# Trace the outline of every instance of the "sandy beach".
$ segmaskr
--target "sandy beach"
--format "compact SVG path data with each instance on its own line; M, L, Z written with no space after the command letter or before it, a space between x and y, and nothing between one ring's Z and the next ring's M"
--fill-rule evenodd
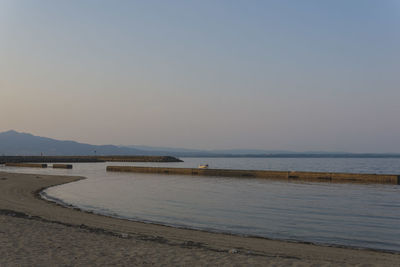
M40 199L37 194L42 188L75 181L84 177L51 176L9 173L0 172L0 266L34 266L106 265L175 266L267 266L400 266L400 254L369 250L333 247L238 236L183 229L118 219L80 211L76 209L68 208Z

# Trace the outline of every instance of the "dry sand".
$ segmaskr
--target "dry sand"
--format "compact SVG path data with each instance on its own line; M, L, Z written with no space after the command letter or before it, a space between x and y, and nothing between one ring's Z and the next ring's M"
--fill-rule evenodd
M400 266L400 254L366 250L321 246L264 239L212 233L182 229L117 219L79 211L42 200L36 196L37 190L54 185L75 181L79 177L52 176L8 173L0 172L0 266L60 266L83 265L116 265L187 266L191 265L200 266L330 266Z

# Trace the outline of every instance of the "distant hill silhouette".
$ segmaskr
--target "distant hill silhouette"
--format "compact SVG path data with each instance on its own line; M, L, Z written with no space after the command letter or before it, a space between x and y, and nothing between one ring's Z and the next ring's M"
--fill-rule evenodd
M73 141L63 141L37 136L27 133L22 133L13 130L0 133L0 155L41 155L41 154L50 156L51 155L95 155L93 154L102 155L147 155L152 153L132 148L115 146L113 145L93 145L80 143Z
M163 156L186 157L249 157L272 158L400 158L400 154L353 153L325 152L298 152L274 150L253 150L249 149L211 150L202 150L179 148L151 147L152 146L126 146L104 145L93 145L75 142L76 141L62 141L54 139L37 136L27 133L22 133L13 130L0 133L0 156L33 156L42 154L45 156L80 156L103 155L144 155Z

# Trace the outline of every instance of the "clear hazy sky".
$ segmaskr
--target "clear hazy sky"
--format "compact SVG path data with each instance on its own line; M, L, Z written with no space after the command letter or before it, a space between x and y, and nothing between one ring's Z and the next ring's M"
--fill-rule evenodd
M209 149L243 148L364 152L400 152L400 0L264 1L106 1L0 0L0 132L11 129L59 139L67 139L96 144L131 144Z

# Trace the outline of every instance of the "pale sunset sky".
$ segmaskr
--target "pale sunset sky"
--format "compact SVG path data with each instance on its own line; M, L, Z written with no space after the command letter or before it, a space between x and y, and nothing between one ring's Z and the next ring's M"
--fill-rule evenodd
M320 1L316 0L238 1L111 1L89 0L70 1L36 0L0 0L0 132L12 129L52 138L96 144L141 145L211 149L264 149L301 151L400 152L400 0L342 0Z

